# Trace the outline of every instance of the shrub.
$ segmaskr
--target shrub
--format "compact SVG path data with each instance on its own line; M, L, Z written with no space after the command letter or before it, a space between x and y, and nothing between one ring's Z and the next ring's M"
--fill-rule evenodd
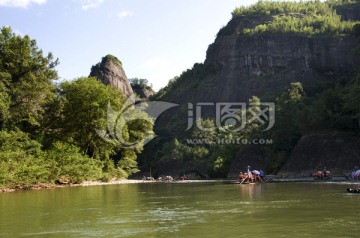
M46 152L47 160L56 165L52 169L52 173L53 179L59 179L67 181L73 183L78 183L82 182L86 180L95 180L100 178L102 174L101 167L101 162L90 158L80 153L80 149L76 146L63 143L59 142L55 142L52 149Z
M26 133L19 131L0 131L0 187L30 186L39 183L45 183L51 181L51 173L50 169L53 165L51 162L44 159L44 154L39 143L30 139Z

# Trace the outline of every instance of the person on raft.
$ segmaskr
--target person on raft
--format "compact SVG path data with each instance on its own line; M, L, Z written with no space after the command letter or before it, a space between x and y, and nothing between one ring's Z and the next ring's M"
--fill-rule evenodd
M251 172L250 174L241 172L239 174L239 180L241 183L246 182L250 182L251 180Z
M246 175L242 172L240 172L239 175L239 180L241 181L247 177L247 175Z

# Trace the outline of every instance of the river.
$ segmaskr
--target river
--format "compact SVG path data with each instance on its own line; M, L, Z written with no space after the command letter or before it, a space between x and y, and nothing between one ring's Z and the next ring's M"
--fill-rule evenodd
M277 183L246 185L223 183L156 183L154 184L130 184L84 187L72 187L49 190L25 191L10 193L0 193L0 237L163 237L218 237L222 238L235 237L352 237L360 237L360 194L350 194L345 192L345 188L352 185L337 183Z

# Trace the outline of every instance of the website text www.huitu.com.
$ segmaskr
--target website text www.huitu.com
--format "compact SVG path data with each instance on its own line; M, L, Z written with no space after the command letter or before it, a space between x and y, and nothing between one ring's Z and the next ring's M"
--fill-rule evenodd
M229 139L223 138L215 140L205 139L191 138L193 139L186 139L187 144L192 145L208 145L212 144L225 145L232 145L230 144L239 145L269 145L273 144L273 139L252 139L252 140L237 138L233 139Z

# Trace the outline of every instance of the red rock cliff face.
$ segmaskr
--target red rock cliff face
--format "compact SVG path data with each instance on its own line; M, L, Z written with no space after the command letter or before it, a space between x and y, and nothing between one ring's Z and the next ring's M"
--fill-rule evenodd
M212 62L222 65L222 70L218 80L222 82L219 89L220 95L217 97L232 100L246 100L253 95L260 96L264 96L270 91L274 93L278 92L289 86L293 82L301 82L305 87L311 85L317 80L334 80L341 76L353 74L352 73L359 60L352 52L359 41L350 36L328 37L323 36L315 37L308 37L299 35L283 34L275 34L252 36L243 36L238 34L247 24L242 23L249 21L244 17L239 17L228 24L233 26L232 33L217 38L213 44L208 47L206 62L208 63Z
M92 67L90 75L97 78L106 85L110 85L113 86L118 89L122 92L127 96L130 96L133 92L124 70L123 69L120 62L115 58L117 61L107 58L109 57L104 57L102 61L96 65Z
M343 21L344 20L355 20L359 21L360 19L360 2L357 2L359 3L345 5L343 6L339 6L335 8L337 12L337 14L341 15Z
M359 41L350 35L336 36L308 36L293 34L268 34L248 36L242 34L243 28L252 28L257 25L265 23L270 20L269 16L255 15L253 16L241 16L232 19L224 29L220 31L214 43L208 47L205 65L214 64L218 69L216 73L205 77L200 80L196 79L188 82L180 82L162 99L180 104L190 102L244 102L254 95L263 98L280 93L294 82L301 82L305 88L314 86L317 81L326 81L337 80L341 77L351 78L355 67L360 62L359 57L354 54L353 50ZM187 89L181 91L181 87Z
M360 137L348 133L329 133L325 134L322 134L303 137L296 146L291 156L278 174L279 176L290 177L308 176L311 171L315 172L316 171L321 170L325 167L333 173L333 175L341 176L348 175L355 167L360 165Z

